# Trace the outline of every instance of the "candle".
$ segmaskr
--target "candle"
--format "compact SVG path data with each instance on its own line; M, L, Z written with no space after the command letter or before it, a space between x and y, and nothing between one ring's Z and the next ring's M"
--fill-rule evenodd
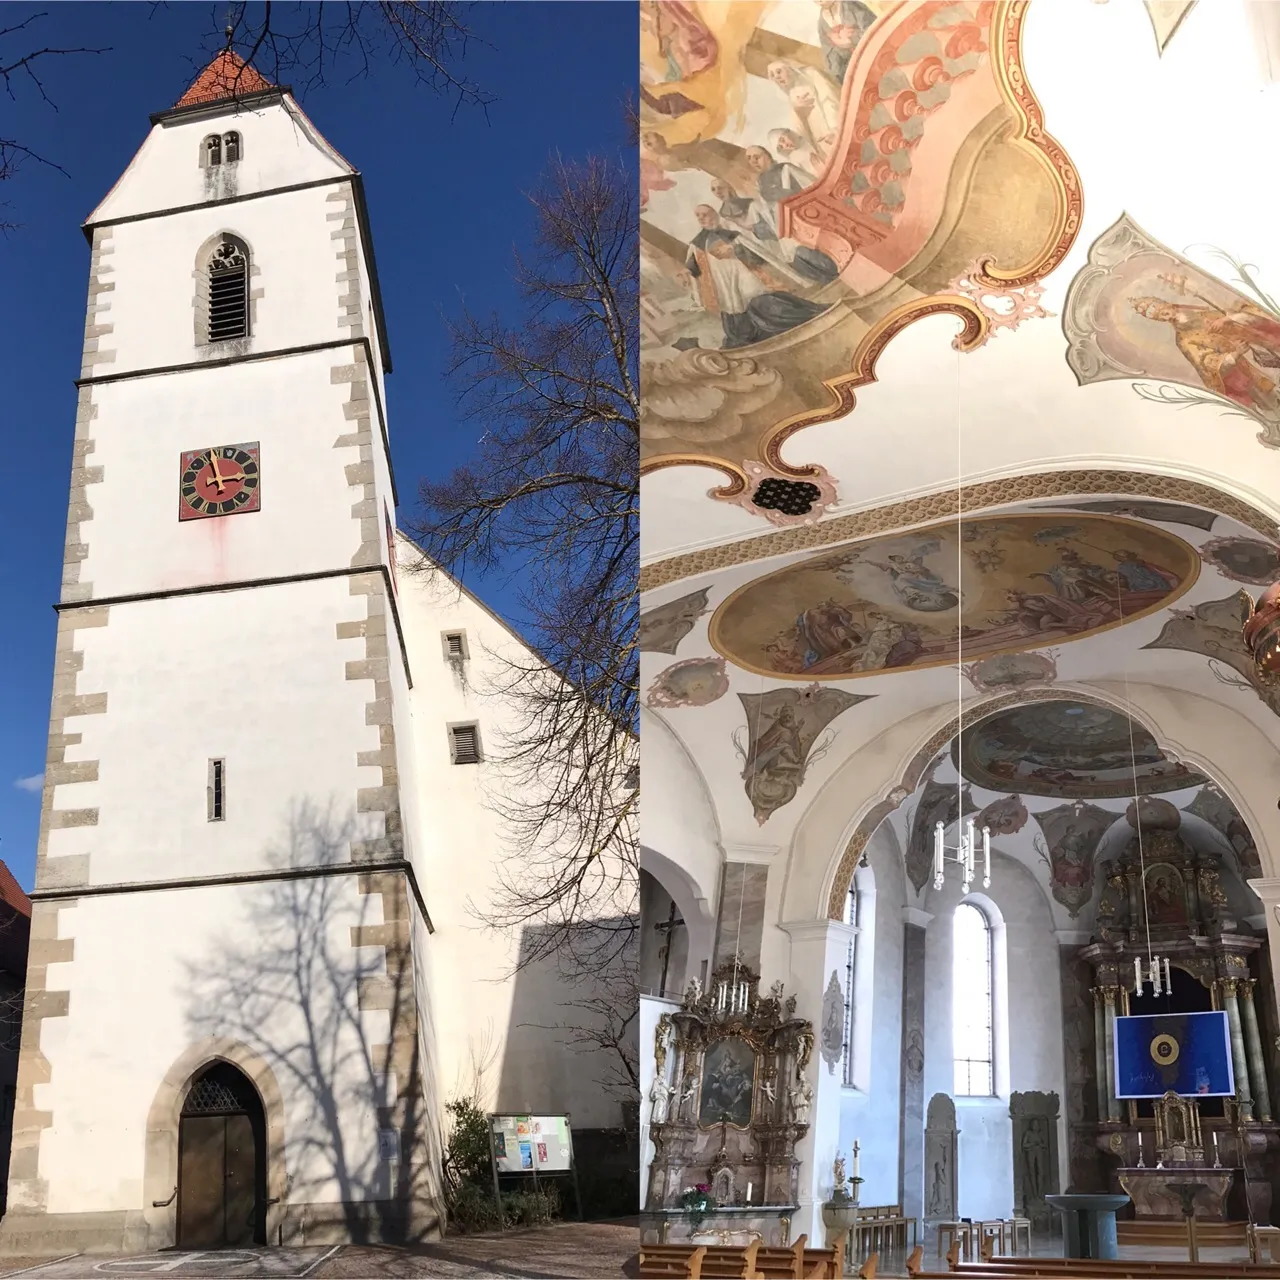
M746 1203L751 1204L753 1184L748 1182L746 1190Z
M940 820L935 827L934 858L934 867L935 881L941 881L944 873L944 825Z
M990 888L990 833L988 828L984 827L983 834L984 864L984 878L983 882L984 888Z
M860 1153L860 1144L856 1138L853 1144L853 1177L856 1181L859 1175Z
M1171 992L1171 981L1169 960L1166 957L1163 962L1164 972L1164 985L1166 992Z
M1141 963L1140 958L1135 956L1134 962L1135 984L1135 995L1142 995L1142 984Z

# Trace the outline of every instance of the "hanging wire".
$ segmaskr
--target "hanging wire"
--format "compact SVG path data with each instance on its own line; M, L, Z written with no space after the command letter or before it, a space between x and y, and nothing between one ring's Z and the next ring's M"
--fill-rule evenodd
M1145 860L1136 761L1136 752L1133 719L1130 709L1132 705L1127 657L1124 647L1120 647L1131 765L1135 825L1137 833L1143 908L1149 971L1153 960L1145 867ZM1124 623L1122 578L1117 565L1116 580L1117 604L1121 627ZM1134 995L1141 996L1141 988Z

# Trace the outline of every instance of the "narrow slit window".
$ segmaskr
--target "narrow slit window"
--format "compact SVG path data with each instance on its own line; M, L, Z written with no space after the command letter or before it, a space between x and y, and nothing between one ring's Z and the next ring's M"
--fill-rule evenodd
M857 933L848 944L846 967L844 1018L843 1067L843 1084L847 1087L855 1087L854 1039L855 997L854 991L857 955ZM858 927L858 895L855 883L851 884L846 901L844 924Z
M956 908L953 926L953 996L954 1093L958 1096L990 1097L994 1095L993 974L991 925L984 911L967 901Z
M468 725L454 726L450 728L451 740L452 760L455 765L474 764L480 761L478 725Z
M208 808L208 821L224 821L226 819L226 768L224 759L212 759L209 763Z
M221 242L211 258L209 269L208 340L213 342L247 337L249 329L248 281L249 275L249 263L247 250L229 237Z
M224 163L235 163L241 158L241 139L239 133L234 131L223 134L222 141Z
M219 166L222 162L222 138L217 134L207 136L203 141L204 155L204 162L207 167Z

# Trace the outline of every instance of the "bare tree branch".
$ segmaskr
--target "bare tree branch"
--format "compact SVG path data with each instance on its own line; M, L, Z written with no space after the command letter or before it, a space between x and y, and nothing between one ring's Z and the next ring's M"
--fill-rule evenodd
M595 157L580 165L556 159L531 199L536 229L533 253L515 265L523 312L511 319L465 314L453 327L452 373L463 408L486 428L473 459L443 480L420 485L421 513L412 531L425 554L418 568L429 574L439 564L457 577L499 566L519 575L534 654L503 657L493 690L515 713L516 724L495 755L509 785L494 801L514 856L504 861L495 895L480 913L491 926L522 932L521 966L555 955L567 980L598 979L634 952L638 874L637 661L638 403L636 360L638 245L633 180L622 164Z
M35 38L31 28L48 14L44 12L37 12L12 25L0 28L0 85L11 102L19 102L18 90L24 87L34 92L42 103L57 112L57 105L47 90L43 72L48 59L78 54L107 52L102 48L47 46L31 48L29 41ZM17 138L0 135L0 181L11 179L27 161L31 161L65 174L66 170ZM12 230L16 224L0 217L0 231ZM0 208L9 208L7 203Z
M416 81L434 92L454 99L455 105L485 105L494 99L458 69L470 44L478 39L465 20L471 5L450 0L379 0L375 3L282 3L240 0L225 11L225 24L215 6L212 20L224 43L237 50L249 65L275 83L291 82L300 93L319 87L340 76L349 81L370 75L380 60L408 68ZM219 38L210 34L211 45Z

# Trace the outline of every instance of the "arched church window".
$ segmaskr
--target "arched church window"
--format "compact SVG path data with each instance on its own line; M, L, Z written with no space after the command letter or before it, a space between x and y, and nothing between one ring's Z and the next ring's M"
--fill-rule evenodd
M249 250L238 238L228 235L222 237L208 261L208 308L207 341L214 342L247 337L249 332Z
M225 134L222 139L224 163L235 163L241 158L241 138L239 133L233 131Z
M855 1083L854 1021L855 999L855 979L857 959L857 935L856 931L849 940L846 971L844 1017L843 1064L843 1084L847 1087L853 1087ZM859 895L855 879L850 885L845 905L844 924L858 927Z
M956 908L953 925L953 963L952 986L954 1089L956 1096L990 1096L994 1094L993 940L991 922L979 906L965 901Z
M219 135L215 134L206 137L203 141L203 156L205 167L211 167L222 164L222 140Z

